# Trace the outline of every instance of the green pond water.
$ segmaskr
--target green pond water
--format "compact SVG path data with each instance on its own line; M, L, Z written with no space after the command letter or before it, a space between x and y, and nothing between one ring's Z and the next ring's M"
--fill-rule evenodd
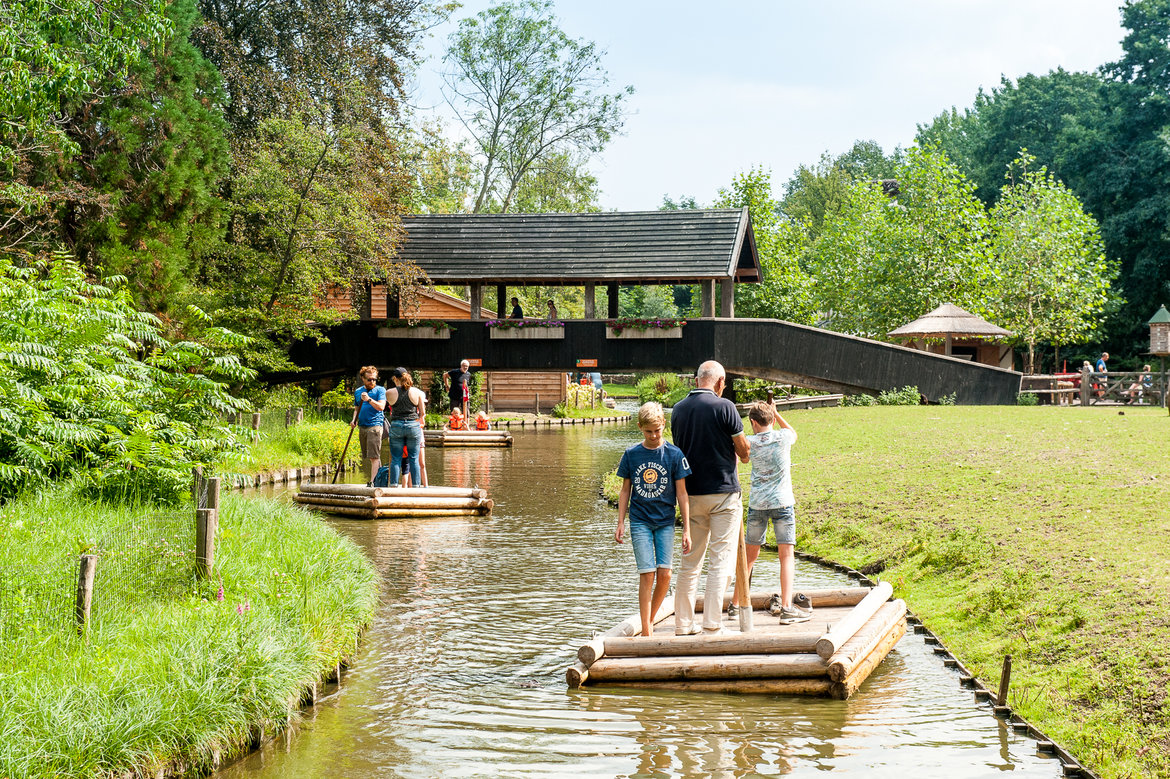
M302 725L217 773L218 779L316 777L678 777L818 776L825 772L870 777L1059 777L1060 762L1037 754L1035 741L1015 733L974 699L917 635L908 634L853 698L846 700L597 689L568 690L562 677L581 643L637 610L635 571L630 547L611 540L616 513L598 497L599 479L640 436L631 424L518 432L512 449L429 449L426 454L431 484L487 487L496 507L491 517L362 522L325 519L364 548L383 576L382 606L342 684L306 714ZM798 560L797 587L849 586L845 576ZM778 579L777 555L764 550L754 579L758 588ZM794 476L799 500L799 462Z

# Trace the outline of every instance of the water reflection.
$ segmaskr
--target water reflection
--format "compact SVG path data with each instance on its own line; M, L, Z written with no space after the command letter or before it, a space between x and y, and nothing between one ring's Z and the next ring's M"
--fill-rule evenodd
M631 426L517 432L513 449L429 449L427 455L431 483L488 487L497 506L492 516L380 522L335 521L338 528L361 544L380 569L385 583L382 607L341 690L310 713L303 729L220 772L221 777L617 776L626 777L809 775L826 771L884 776L982 777L1010 771L1029 777L1059 777L1059 762L1037 757L1034 743L1011 732L979 706L916 636L908 635L851 701L596 688L565 690L562 673L584 638L636 610L636 575L628 546L612 544L613 511L597 498L599 476L637 436ZM797 580L803 586L841 586L842 577L798 561ZM778 580L776 555L762 554L756 581Z

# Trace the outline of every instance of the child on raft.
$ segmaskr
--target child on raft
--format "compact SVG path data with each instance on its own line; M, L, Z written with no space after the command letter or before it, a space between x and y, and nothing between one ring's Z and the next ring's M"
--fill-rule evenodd
M447 422L444 426L444 430L461 431L467 430L467 424L460 408L454 407Z
M748 417L755 435L747 436L751 449L751 486L745 528L746 556L749 583L752 569L764 540L769 520L773 525L779 552L781 592L773 595L769 604L769 611L782 625L809 621L812 613L811 603L805 595L793 595L795 527L795 502L792 488L790 449L797 439L796 431L776 410L774 404L758 400L750 407ZM740 605L734 599L728 609L729 616L736 616Z
M671 580L674 533L675 505L679 506L682 523L682 549L684 554L690 552L691 544L688 503L685 479L692 471L681 449L664 441L665 416L659 403L649 402L639 408L638 425L644 440L624 451L616 473L624 480L619 495L618 516L614 537L618 544L622 544L626 514L630 519L630 536L639 575L639 610L641 621L641 636L651 636L652 622L668 592Z
M481 431L491 430L491 421L485 411L481 410L477 412L475 419L475 429Z

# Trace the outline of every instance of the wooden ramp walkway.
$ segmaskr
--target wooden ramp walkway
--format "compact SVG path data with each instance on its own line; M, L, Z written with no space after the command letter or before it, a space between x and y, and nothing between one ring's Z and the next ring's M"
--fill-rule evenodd
M885 582L872 589L804 590L813 603L813 616L808 622L783 625L766 610L772 592L752 593L753 629L747 633L739 632L739 619L722 618L724 631L718 635L674 636L673 604L664 604L654 624L652 637L637 636L641 623L636 613L580 648L577 661L565 672L568 686L597 685L728 693L760 693L825 696L843 699L850 697L893 648L906 630L906 606L903 600L890 600L891 585ZM695 608L701 613L701 598Z

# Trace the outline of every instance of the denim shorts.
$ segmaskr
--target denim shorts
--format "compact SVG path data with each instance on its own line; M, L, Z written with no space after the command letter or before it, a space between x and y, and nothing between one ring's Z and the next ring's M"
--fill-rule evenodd
M630 519L630 537L634 552L638 573L654 572L656 568L670 569L672 565L672 556L674 540L674 525L669 524L656 528L641 522Z
M747 544L758 546L764 543L768 522L772 521L776 538L777 544L795 544L795 506L786 507L765 509L749 509L745 524L745 540Z

